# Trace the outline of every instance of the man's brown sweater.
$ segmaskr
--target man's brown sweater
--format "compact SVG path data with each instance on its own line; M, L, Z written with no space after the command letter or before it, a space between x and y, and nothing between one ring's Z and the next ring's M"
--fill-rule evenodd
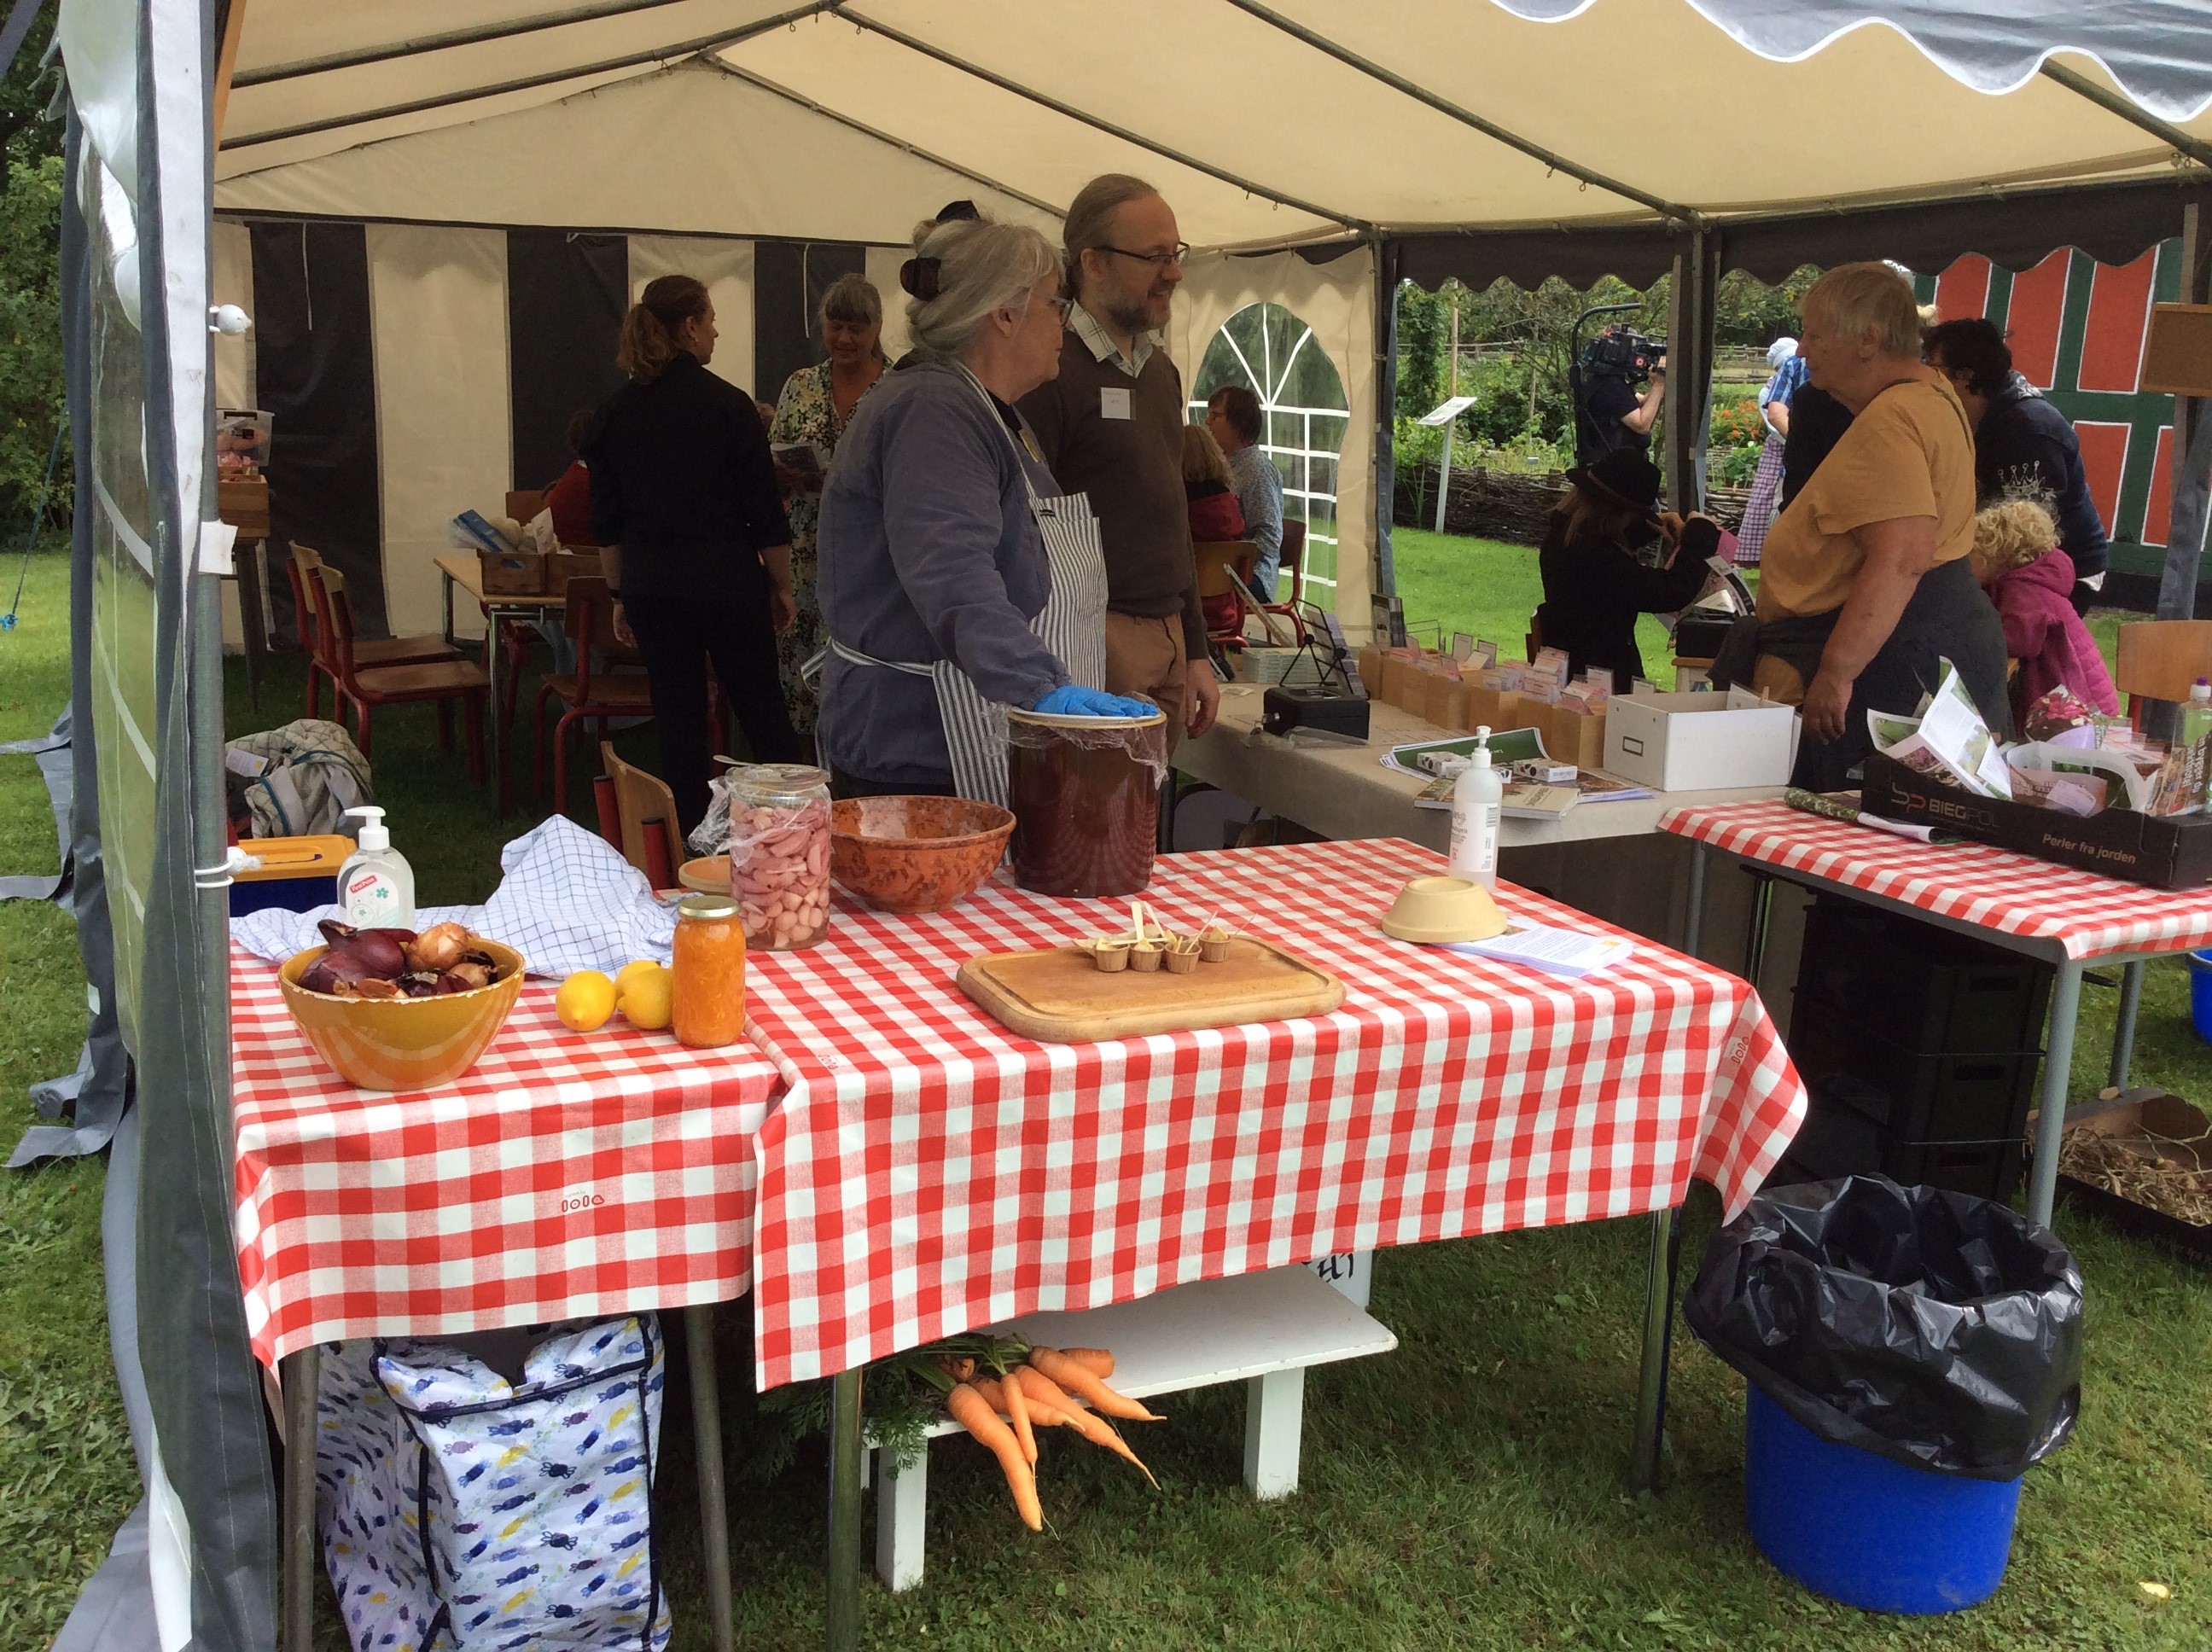
M1201 659L1207 652L1182 471L1182 430L1186 414L1180 374L1164 349L1155 348L1135 380L1115 363L1099 361L1082 339L1072 331L1064 338L1059 376L1024 397L1018 405L1035 433L1047 463L1064 491L1085 493L1100 524L1110 610L1133 616L1155 618L1182 614L1186 657ZM1110 391L1127 398L1128 418L1106 418L1101 411Z

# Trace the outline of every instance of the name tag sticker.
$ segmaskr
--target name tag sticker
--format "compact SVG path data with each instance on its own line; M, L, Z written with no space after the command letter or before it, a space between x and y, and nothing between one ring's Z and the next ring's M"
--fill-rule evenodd
M1100 414L1103 419L1127 420L1132 417L1132 391L1125 387L1102 386Z

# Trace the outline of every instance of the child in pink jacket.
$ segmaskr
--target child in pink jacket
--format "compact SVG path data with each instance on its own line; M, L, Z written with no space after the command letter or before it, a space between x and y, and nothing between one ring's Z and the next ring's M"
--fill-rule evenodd
M2015 720L2050 689L2062 684L2098 712L2115 715L2118 708L2114 686L2095 642L2070 603L2075 576L2072 562L2058 547L2054 519L2042 504L2023 498L1983 508L1976 516L1972 564L2001 619L2008 656L2020 662L2010 688Z

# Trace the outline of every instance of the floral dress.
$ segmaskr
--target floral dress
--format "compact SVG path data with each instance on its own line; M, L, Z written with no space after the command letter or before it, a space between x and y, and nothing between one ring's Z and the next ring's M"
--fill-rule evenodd
M786 502L792 532L791 560L797 619L792 631L779 641L779 655L782 684L792 724L805 742L811 740L819 704L814 686L801 679L800 667L824 646L825 640L816 587L817 539L820 495L799 490ZM787 381L779 400L770 439L778 443L812 442L831 454L849 419L840 422L836 415L830 362L826 361L795 371Z

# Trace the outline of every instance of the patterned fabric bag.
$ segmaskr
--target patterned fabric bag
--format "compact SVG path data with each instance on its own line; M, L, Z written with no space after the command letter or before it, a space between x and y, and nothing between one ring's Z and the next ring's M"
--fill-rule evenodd
M483 1652L532 1647L661 1652L672 1632L650 1509L665 1373L664 1351L650 1315L556 1332L529 1352L519 1388L463 1351L424 1342L354 1342L325 1351L319 1405L319 1518L330 1573L356 1652Z

